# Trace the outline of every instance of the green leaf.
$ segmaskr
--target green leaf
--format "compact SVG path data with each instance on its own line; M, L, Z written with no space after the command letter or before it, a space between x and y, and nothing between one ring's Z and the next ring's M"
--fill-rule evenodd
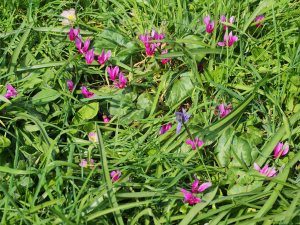
M59 96L60 98L60 93L58 91L51 89L47 89L49 88L45 89L44 89L35 95L32 99L32 103L36 105L41 105L46 104L57 99Z
M6 148L10 146L11 145L11 141L7 138L1 135L0 138L0 153Z
M227 128L222 134L219 139L217 147L215 149L215 153L217 154L217 158L220 164L224 167L228 165L230 161L230 155L231 157L230 150L230 149L234 135L234 130L231 128Z
M231 151L234 151L237 157L249 167L252 161L251 152L252 149L248 141L240 137L234 137L231 147ZM233 156L233 161L229 164L232 166L241 166L239 160L238 160L234 157Z
M187 72L180 75L180 78L175 81L171 89L168 94L168 96L166 100L166 105L170 107L171 107L177 104L184 99L189 96L194 88L194 86L191 81L190 76L190 72Z
M80 109L79 110L77 113L78 116L83 120L88 120L92 119L98 114L99 108L99 103L97 102L92 102L94 103L90 103L84 106Z
M138 98L137 103L137 107L144 110L147 115L149 114L153 103L153 96L151 94L147 93L142 93Z

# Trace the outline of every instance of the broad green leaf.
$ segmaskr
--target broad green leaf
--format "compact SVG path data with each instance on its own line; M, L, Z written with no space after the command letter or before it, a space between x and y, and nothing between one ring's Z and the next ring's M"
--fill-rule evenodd
M10 146L11 145L11 141L7 138L1 135L0 138L0 153L6 148Z
M80 119L84 120L88 120L92 119L98 114L99 108L99 103L97 102L92 102L94 103L90 103L84 106L80 109L79 110L77 113L77 114L80 118Z
M46 104L57 99L59 96L60 98L60 93L58 91L51 89L47 89L49 88L45 89L44 89L36 94L36 95L32 97L32 103L36 105L41 105Z
M237 137L235 136L232 143L231 147L231 151L234 151L236 155L241 161L245 162L247 166L251 166L250 165L252 161L251 153L252 149L248 141L240 137ZM241 166L239 161L236 160L234 156L232 156L233 160L230 164L232 166Z
M222 167L228 166L230 159L231 154L230 153L230 149L234 135L234 130L231 128L227 128L222 134L219 139L217 147L215 149L215 153L217 154L217 158Z
M153 96L150 94L146 92L144 93L143 93L138 97L137 102L137 107L144 110L146 115L148 115L150 112L153 102Z

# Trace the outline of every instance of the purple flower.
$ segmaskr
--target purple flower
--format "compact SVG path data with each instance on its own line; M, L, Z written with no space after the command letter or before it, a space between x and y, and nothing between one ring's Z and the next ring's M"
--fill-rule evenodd
M170 129L171 129L172 125L172 123L170 123L162 125L160 130L159 133L161 135L165 133Z
M192 193L182 188L181 191L183 193L184 197L184 202L189 204L190 205L194 205L201 202L201 199L197 197Z
M232 109L231 105L226 105L222 103L222 104L219 105L218 108L220 118L226 117L231 111L231 107Z
M119 88L120 89L121 89L125 88L127 83L127 79L126 78L122 72L119 73L119 77L118 81L115 81L115 87Z
M114 67L110 66L112 67L107 67L107 71L109 75L110 79L110 80L115 81L115 80L117 77L119 73L119 67L117 66Z
M278 157L285 156L289 151L289 147L288 143L282 144L284 143L280 142L275 146L274 151L274 158L280 158Z
M221 15L220 21L222 22L220 23L225 23L223 22L228 23L231 25L233 25L234 21L234 16L231 16L229 20L229 22L228 22L226 17L224 16L226 15ZM224 30L228 29L228 26L224 25L223 28Z
M83 44L83 40L82 42L81 38L77 37L75 39L75 45L77 48L80 54L84 54L87 53L90 43L90 39L87 39Z
M103 65L103 63L104 65L106 61L108 61L111 56L111 52L109 49L105 54L105 52L103 49L101 55L98 56L98 60L99 64Z
M263 168L260 168L258 164L254 163L254 169L258 171L261 174L265 176L270 177L276 176L277 172L274 167L270 167L266 164Z
M12 85L8 84L6 86L7 90L6 94L3 96L8 99L11 98L16 97L18 93L14 87Z
M257 27L261 27L262 26L262 22L265 18L264 15L259 15L255 18L256 26Z
M212 33L214 29L214 21L210 21L210 16L205 16L203 21L206 26L206 32L208 33Z
M225 34L224 37L224 41L222 42L218 42L218 45L221 46L226 46L230 47L231 46L237 41L238 41L238 37L233 35L232 32L232 31L228 34L230 35Z
M113 182L115 182L119 180L121 176L121 171L119 170L115 170L117 171L112 171L110 174L112 181Z
M192 149L192 150L196 150L197 147L203 147L201 146L205 143L197 137L196 137L194 141L190 139L188 139L186 140L186 144L190 145Z
M88 90L85 86L82 86L81 90L82 94L85 98L92 98L94 95L94 93L89 91Z
M161 59L161 63L163 64L167 64L171 59L169 58L163 58L165 59ZM161 53L161 55L167 54L168 52L168 50L163 50Z
M67 80L67 85L70 92L72 92L74 88L74 84L72 80Z
M78 37L80 30L79 29L75 29L71 28L69 32L69 37L70 41L74 41L76 37Z
M91 64L93 62L94 58L94 49L91 49L87 51L85 55L85 59L87 64Z
M192 184L191 192L194 193L199 193L204 191L213 185L212 184L211 182L206 182L200 185L199 184L199 180L197 179L196 178Z
M182 109L182 112L175 112L176 118L176 120L178 123L176 130L176 134L179 134L181 130L182 125L188 121L190 117L190 115L186 113L185 109Z

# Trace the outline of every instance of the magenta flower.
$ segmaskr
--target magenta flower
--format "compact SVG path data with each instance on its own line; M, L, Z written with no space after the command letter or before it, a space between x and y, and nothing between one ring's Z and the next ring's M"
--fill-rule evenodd
M226 117L231 111L232 108L231 105L226 105L222 103L222 104L219 105L218 108L220 118Z
M72 80L67 80L67 85L70 92L72 92L74 88L74 84Z
M221 23L225 23L223 22L228 23L231 25L233 25L235 17L234 19L234 16L231 16L228 22L227 19L225 15L221 15L221 18L220 19ZM223 27L224 31L225 30L229 27L225 25Z
M87 51L85 55L85 59L87 64L91 64L92 63L94 59L94 54L95 56L94 52L94 49L91 49Z
M16 97L18 93L14 87L12 85L8 84L6 86L7 91L5 95L3 96L8 99L11 98Z
M80 163L79 164L80 167L87 168L87 164L88 164L86 159L82 159Z
M196 150L197 147L200 147L205 143L197 137L196 137L194 141L190 139L188 139L186 140L186 144L190 145L192 149L192 150Z
M115 87L119 88L120 89L121 89L125 88L127 83L127 79L126 78L122 72L119 73L119 77L118 81L115 81Z
M111 52L109 49L105 54L105 52L103 49L101 55L98 56L98 60L99 64L103 65L103 63L104 65L106 61L108 61L111 56Z
M150 41L156 40L157 41L161 40L165 38L165 36L162 32L161 34L157 33L154 29L151 31L151 35L147 34L147 33L143 35L140 35L139 38L143 43L145 47L147 56L151 56L154 55L154 54L157 49L161 44L161 42L155 42L151 43Z
M255 18L256 26L257 27L261 27L262 26L262 22L265 18L264 15L259 15Z
M107 67L107 71L109 75L110 79L110 80L115 81L115 80L117 77L119 73L119 67L117 66L114 67L110 66L112 67Z
M165 133L170 129L171 129L172 125L172 123L170 123L162 125L160 130L159 133L161 135Z
M206 32L208 33L212 33L214 29L214 21L212 20L211 22L210 17L211 16L205 16L203 21L206 26Z
M110 118L105 115L103 115L103 122L105 123L109 123L110 122Z
M161 63L163 64L167 64L171 59L169 58L163 58L165 59L161 59ZM161 55L167 54L168 52L168 50L163 50L161 53Z
M184 197L184 202L189 204L190 205L194 205L201 202L201 199L198 197L197 197L192 193L182 188L181 191L183 193Z
M238 37L233 35L232 32L232 31L228 34L230 35L225 34L224 37L224 41L222 42L218 42L218 45L221 46L226 46L230 47L231 46L237 41L238 41Z
M69 32L69 37L70 41L74 41L76 37L78 37L80 30L79 29L75 29L71 28Z
M112 181L113 182L115 182L119 180L121 176L121 171L119 170L115 170L117 171L112 171L110 174Z
M197 179L196 178L192 184L191 192L194 193L199 193L204 191L213 185L212 184L211 182L207 182L203 183L200 185L199 184L199 180Z
M98 142L98 137L96 132L90 132L88 135L89 141L96 143Z
M82 94L85 98L90 98L94 96L94 93L89 91L88 90L85 86L82 86L81 90Z
M146 55L149 56L153 56L155 54L156 48L154 44L150 44L147 46L145 46L146 50Z
M77 48L79 52L79 53L83 54L87 53L90 43L90 39L87 39L83 44L83 40L82 42L81 38L77 37L75 39L75 45Z
M263 168L260 168L258 164L254 163L254 169L258 171L261 174L265 176L270 177L276 176L277 171L276 171L274 167L270 167L266 164Z
M289 147L288 143L282 144L284 143L280 142L275 146L274 151L274 158L280 158L278 157L285 156L289 151Z

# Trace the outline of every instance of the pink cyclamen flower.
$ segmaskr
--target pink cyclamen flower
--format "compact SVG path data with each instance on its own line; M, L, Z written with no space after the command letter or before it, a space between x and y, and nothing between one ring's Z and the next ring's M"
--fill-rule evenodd
M69 35L69 37L70 41L74 41L76 37L78 37L80 30L78 29L70 28Z
M94 142L94 143L98 142L98 137L96 132L90 132L88 135L89 141Z
M122 72L120 72L119 75L119 80L115 82L115 86L120 89L121 89L125 88L127 83L127 79L126 78Z
M81 38L77 37L75 39L75 45L77 48L80 54L84 54L87 53L90 43L90 39L87 39L83 44L83 40L82 42Z
M183 193L184 197L184 202L189 204L190 205L194 205L201 202L201 199L198 197L197 197L192 193L182 188L181 191Z
M70 92L72 92L74 89L74 84L72 80L67 80L67 85Z
M167 64L171 59L169 58L163 58L165 59L161 59L161 63L163 64ZM168 52L168 50L163 50L161 53L161 55L167 54Z
M207 182L203 183L200 185L199 184L199 180L197 179L196 178L192 184L192 188L191 189L192 193L199 193L204 191L213 185L212 184L211 182Z
M231 105L226 105L222 103L222 104L219 105L218 108L220 118L226 117L231 111L232 108Z
M110 66L111 67L107 67L107 71L109 75L110 79L110 80L115 81L115 80L117 77L119 73L119 67L117 66L114 67Z
M16 97L18 93L14 87L12 85L8 84L6 86L7 91L5 95L3 96L8 99L11 98Z
M109 123L110 122L110 118L105 115L103 115L103 122L105 123Z
M70 25L74 23L76 19L76 14L75 9L71 8L70 10L65 10L59 15L65 19L62 19L62 25L67 26L65 25Z
M108 61L111 56L111 52L109 49L105 54L105 52L103 49L101 55L98 56L98 60L99 64L103 65L103 63L104 65L106 61Z
M88 164L86 159L82 159L80 163L79 162L79 166L84 167L82 168L87 168L87 164Z
M87 51L85 55L85 59L87 64L91 64L93 62L95 54L94 53L94 49L91 49Z
M221 15L221 18L220 19L221 23L225 23L223 22L228 23L231 25L233 25L235 17L234 19L234 16L231 16L228 22L227 19L225 15ZM229 27L225 25L223 27L224 31L225 30Z
M94 93L89 91L88 90L85 86L82 86L81 90L82 94L85 98L90 98L94 96Z
M110 174L112 181L113 182L115 182L119 180L121 176L121 171L119 170L115 170L117 171L112 171Z
M263 168L260 168L258 164L254 163L254 169L258 171L261 174L265 176L270 177L276 176L277 172L274 167L270 167L266 164Z
M282 156L285 156L289 151L289 145L287 143L283 144L284 143L280 142L275 146L274 151L274 158L278 158Z
M192 149L192 150L196 150L197 147L200 147L205 143L197 137L196 137L194 141L190 139L188 139L186 140L186 144L190 145Z
M161 135L165 133L170 129L171 129L172 125L172 123L170 123L162 125L160 130L159 133Z
M205 16L207 17L204 17L203 21L206 26L206 32L208 33L212 33L214 29L214 21L212 21L210 20L210 16Z
M261 27L262 26L262 22L265 18L264 15L259 15L255 18L256 26L257 27Z
M233 35L232 32L232 31L227 35L226 33L224 36L224 41L222 42L218 42L218 45L221 46L226 46L230 47L231 46L237 41L238 41L238 37Z

